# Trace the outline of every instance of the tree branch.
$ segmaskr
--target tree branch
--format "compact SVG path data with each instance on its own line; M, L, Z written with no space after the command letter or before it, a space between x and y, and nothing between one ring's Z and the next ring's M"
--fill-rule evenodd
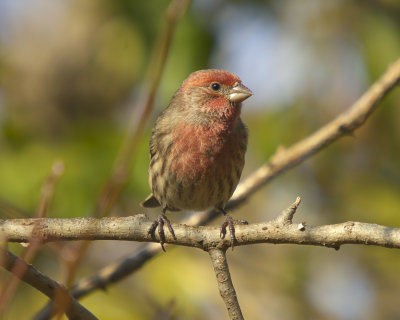
M271 221L253 224L236 226L236 246L240 246L261 243L278 243L297 244L332 247L337 249L344 244L362 244L393 248L400 248L400 229L373 224L357 222L347 222L338 224L300 228L291 222L292 217L300 201L299 197L290 207L286 209L275 219ZM107 217L99 219L92 218L56 219L45 218L41 219L20 219L0 220L0 237L11 242L24 242L29 240L32 231L35 230L37 239L41 239L42 242L75 240L119 240L145 242L159 242L157 233L153 239L148 237L147 232L152 223L145 215L137 215L129 217ZM230 247L230 239L220 239L220 227L192 226L180 224L173 224L176 240L167 231L166 238L168 243L178 245L199 248L208 252L212 248L226 249ZM35 221L41 228L34 229Z
M239 185L228 204L228 208L232 209L245 201L254 193L268 182L278 175L299 164L333 142L344 136L352 135L354 131L363 125L368 118L377 107L379 103L400 81L400 57L387 70L350 108L340 114L330 122L309 136L301 140L289 148L279 148L277 152L264 164Z
M8 282L3 287L0 294L0 319L2 315L18 288L21 278L26 271L26 267L34 258L40 248L40 242L35 237L31 236L29 240L29 245L21 252L20 256L21 260L25 261L25 264L19 263L14 264L15 268L11 272L16 276L10 278ZM50 203L54 193L55 187L59 179L62 175L64 171L64 164L57 160L52 166L50 174L44 182L41 189L40 196L35 216L35 218L43 218L46 214ZM36 224L33 229L35 231Z
M50 298L57 306L57 311L61 311L65 312L68 318L75 320L82 319L93 320L97 318L75 300L66 288L50 278L44 275L32 266L27 264L22 260L8 251L1 248L0 253L1 256L0 263L5 269L13 273L23 281L35 288ZM24 266L22 267L27 271L22 275L14 271L17 265Z
M209 250L209 254L212 262L214 271L216 276L218 287L220 294L226 306L230 319L235 320L244 320L237 297L231 278L227 261L226 256L226 250L213 248Z
M106 287L112 283L115 283L123 279L131 274L133 270L137 270L141 268L144 263L148 261L158 253L161 252L161 246L157 243L148 243L136 252L135 255L115 261L111 263L94 274L85 278L80 279L71 287L70 292L74 298L78 299L98 289L106 289ZM33 319L36 320L48 319L53 313L53 308L51 303L49 303L39 311Z

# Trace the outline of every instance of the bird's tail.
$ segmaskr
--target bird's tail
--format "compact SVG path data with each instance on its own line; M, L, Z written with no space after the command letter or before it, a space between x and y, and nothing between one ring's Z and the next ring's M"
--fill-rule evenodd
M157 199L156 199L152 193L144 200L144 201L140 203L141 206L147 208L152 208L159 207L160 205L160 204Z

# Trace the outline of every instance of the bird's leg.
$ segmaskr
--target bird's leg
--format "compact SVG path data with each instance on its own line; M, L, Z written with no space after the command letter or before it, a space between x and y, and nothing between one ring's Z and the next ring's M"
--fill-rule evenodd
M231 245L232 251L234 248L234 244L236 240L235 233L235 224L246 224L247 226L248 222L245 220L235 220L229 215L228 215L224 209L220 209L225 216L225 219L221 226L220 235L221 239L224 239L227 231L226 228L229 227L231 241Z
M164 224L166 224L170 232L176 241L176 237L173 229L169 220L166 216L165 213L167 209L165 208L164 208L162 213L158 217L152 224L148 231L148 235L152 237L153 238L155 238L155 231L158 226L158 232L161 246L163 251L165 252L164 243L166 242L164 228Z

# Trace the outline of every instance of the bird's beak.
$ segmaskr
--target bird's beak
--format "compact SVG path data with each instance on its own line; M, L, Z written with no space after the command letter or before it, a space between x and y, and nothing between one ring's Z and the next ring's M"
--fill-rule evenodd
M230 91L229 95L229 99L231 102L235 102L238 103L243 101L249 97L253 94L250 89L249 89L245 86L239 83L238 83L234 85Z

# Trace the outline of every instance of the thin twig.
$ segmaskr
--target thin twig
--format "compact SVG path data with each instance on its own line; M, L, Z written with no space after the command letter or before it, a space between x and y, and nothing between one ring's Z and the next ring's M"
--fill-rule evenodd
M298 207L300 205L301 199L300 197L297 197L294 203L290 205L287 209L283 210L281 214L274 220L278 225L285 225L292 224L292 220L294 215L295 214Z
M177 25L189 5L190 0L174 0L169 4L164 17L152 56L150 60L148 73L137 103L134 110L142 110L142 113L138 121L136 112L132 115L125 139L120 150L108 181L101 192L97 202L94 216L101 217L106 215L118 198L121 191L129 178L129 174L138 145L141 140L143 133L153 109L156 94L166 63Z
M50 278L41 273L36 269L8 251L1 248L0 250L2 255L1 264L5 269L13 273L16 265L22 265L24 270L26 270L23 275L14 273L14 275L31 286L35 288L53 300L58 307L58 310L65 312L68 318L76 320L81 319L93 320L97 318L74 299L66 288Z
M151 257L161 250L159 243L151 243L144 246L143 250L139 250L136 254L136 256L128 259L125 258L114 262L98 271L97 273L84 279L80 279L70 290L71 295L75 298L78 299L98 289L106 289L106 287L112 283L116 283L128 276L133 272L131 271L140 269L145 262L149 261L149 256ZM39 311L32 320L47 319L53 314L51 307L51 304L48 304Z
M26 271L26 265L33 260L39 250L41 245L40 240L35 235L39 227L38 223L34 223L34 226L27 242L26 240L27 245L24 249L20 256L20 258L26 262L26 264L16 264L14 266L13 274L18 275L15 277L11 277L2 290L0 296L0 318L6 307L11 300L18 288L20 281L20 279ZM56 161L52 166L51 171L49 175L43 184L41 190L37 208L35 215L36 218L41 218L46 216L49 205L52 199L57 182L64 173L64 163L60 161Z
M227 207L231 209L236 208L240 203L244 202L253 194L267 183L278 175L299 164L322 149L342 137L350 135L357 129L362 126L375 109L378 107L379 103L400 81L400 57L387 70L350 108L340 114L330 122L306 138L301 140L287 149L281 148L262 166L258 169L239 185Z
M131 120L127 130L126 136L120 149L108 180L98 196L92 216L97 217L101 217L106 216L119 197L129 177L129 172L131 171L138 145L141 140L143 133L153 109L155 96L164 70L177 25L189 6L191 0L173 0L167 8L157 37L156 44L150 59L146 79L131 117ZM69 287L71 285L76 273L77 267L90 246L90 242L82 242L67 259L67 272L65 282ZM141 116L137 118L136 111L141 110ZM46 308L50 310L49 304Z
M226 250L214 248L209 250L209 254L211 259L214 271L216 276L218 288L221 296L226 306L230 320L242 320L244 319L242 314L235 290L232 282L226 257Z

